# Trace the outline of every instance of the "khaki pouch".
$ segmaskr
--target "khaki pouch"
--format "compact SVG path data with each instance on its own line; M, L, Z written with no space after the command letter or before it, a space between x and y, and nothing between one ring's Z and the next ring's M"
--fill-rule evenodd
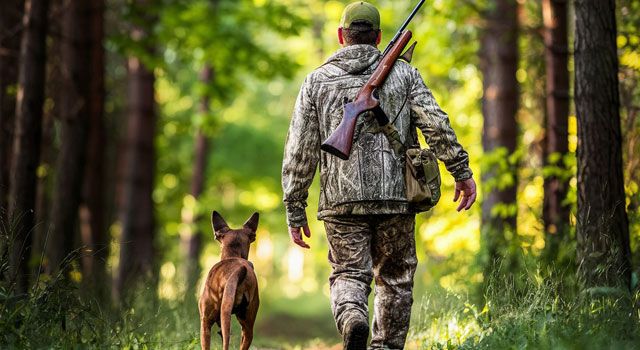
M406 150L405 167L405 174L406 196L413 210L417 212L427 211L437 204L440 198L441 192L440 188L441 184L441 178L436 156L430 149L421 149L418 147L413 147Z

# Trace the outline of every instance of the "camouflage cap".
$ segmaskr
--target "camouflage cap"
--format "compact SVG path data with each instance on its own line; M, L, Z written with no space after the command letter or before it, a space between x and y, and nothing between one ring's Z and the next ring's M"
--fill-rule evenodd
M372 25L374 30L380 30L380 14L376 7L369 3L363 1L359 1L350 4L345 7L340 24L341 28L349 28L353 22L366 22Z

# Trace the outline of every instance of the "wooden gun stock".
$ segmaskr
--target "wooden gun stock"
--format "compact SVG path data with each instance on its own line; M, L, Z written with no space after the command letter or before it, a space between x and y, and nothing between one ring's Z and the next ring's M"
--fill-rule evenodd
M412 32L407 30L403 32L387 53L382 59L377 67L365 85L359 90L354 101L349 103L345 104L344 109L343 118L339 125L323 143L320 148L325 151L346 161L350 156L356 124L359 114L379 108L379 100L374 96L374 92L383 85L393 66L412 37ZM413 50L414 45L409 50Z

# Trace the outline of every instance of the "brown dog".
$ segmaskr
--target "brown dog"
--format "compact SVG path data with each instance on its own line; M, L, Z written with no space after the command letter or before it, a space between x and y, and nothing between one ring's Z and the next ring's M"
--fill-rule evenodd
M212 267L207 277L202 294L199 300L199 305L201 324L201 349L210 350L211 328L215 322L220 327L224 350L229 349L231 315L235 314L242 328L242 338L241 349L245 350L249 348L253 338L253 328L259 305L259 300L257 280L252 264L247 260L250 244L254 242L260 214L255 213L247 220L241 229L234 230L229 228L226 222L218 212L214 211L212 215L212 224L215 237L221 244L222 248L221 261Z

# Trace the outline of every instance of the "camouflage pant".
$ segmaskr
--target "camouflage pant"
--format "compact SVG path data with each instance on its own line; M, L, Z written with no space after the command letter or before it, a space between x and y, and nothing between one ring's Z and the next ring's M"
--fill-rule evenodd
M371 349L403 349L409 326L411 312L413 279L417 263L414 234L415 219L414 215L372 215L366 216L331 217L324 220L329 246L329 260L333 269L330 280L332 310L338 329L342 335L345 325L353 319L368 322L368 297L371 290L370 286L373 278L375 282L374 313L371 345Z

